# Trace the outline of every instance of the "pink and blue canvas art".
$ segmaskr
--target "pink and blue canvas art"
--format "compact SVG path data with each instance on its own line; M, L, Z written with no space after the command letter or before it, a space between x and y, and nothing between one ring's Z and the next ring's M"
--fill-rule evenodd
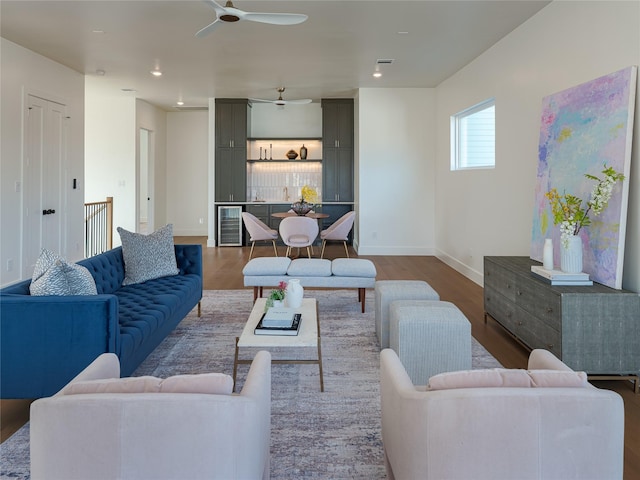
M554 187L560 195L566 193L578 196L585 202L590 199L591 192L596 182L585 177L586 173L603 179L602 171L606 165L625 175L625 181L616 183L608 206L600 215L591 217L592 224L581 229L579 234L583 242L583 269L594 281L616 289L622 288L622 276L628 195L628 180L630 168L632 135L636 85L637 67L633 66L543 98L539 145L538 166L533 217L531 259L542 261L544 238L552 238L554 247L554 266L559 269L560 262L560 230L558 225L554 225L550 206L545 194Z

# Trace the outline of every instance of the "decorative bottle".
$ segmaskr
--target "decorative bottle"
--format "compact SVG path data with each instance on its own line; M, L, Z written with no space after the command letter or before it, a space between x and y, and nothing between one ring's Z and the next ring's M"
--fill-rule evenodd
M553 256L553 244L551 238L546 238L544 243L543 252L543 268L547 270L553 270L554 265Z
M302 160L306 160L307 158L307 149L303 144L300 150L300 159Z
M288 307L293 308L301 308L304 291L299 279L290 279L287 286L286 291L285 299Z

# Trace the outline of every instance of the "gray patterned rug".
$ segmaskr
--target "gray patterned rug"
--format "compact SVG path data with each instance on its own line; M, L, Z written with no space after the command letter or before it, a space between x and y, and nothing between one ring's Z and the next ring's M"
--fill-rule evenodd
M379 381L379 351L374 324L373 290L367 290L366 314L361 314L356 291L305 290L305 297L317 297L319 305L325 392L319 393L318 365L272 365L272 406L271 479L384 479L385 475L380 428ZM252 291L248 290L205 291L202 306L202 315L199 319L193 310L136 371L134 375L152 375L163 377L181 373L221 372L232 374L235 339L241 332L252 306ZM29 479L28 423L0 446L0 478ZM474 339L473 344L473 368L493 368L501 365ZM241 365L238 370L237 389L240 390L249 367ZM242 358L252 358L252 350L241 350ZM272 354L277 359L279 351Z

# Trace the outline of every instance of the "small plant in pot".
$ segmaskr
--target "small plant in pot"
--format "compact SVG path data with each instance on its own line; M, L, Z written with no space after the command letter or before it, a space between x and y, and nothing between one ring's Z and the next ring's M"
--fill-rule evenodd
M272 290L266 302L266 309L273 307L280 307L284 306L284 301L286 293L287 282L281 281L276 289Z

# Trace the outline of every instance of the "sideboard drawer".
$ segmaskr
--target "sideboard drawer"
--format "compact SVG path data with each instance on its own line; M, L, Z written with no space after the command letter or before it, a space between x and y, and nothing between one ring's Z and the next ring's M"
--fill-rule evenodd
M562 320L562 308L561 297L551 289L547 288L541 288L540 281L525 276L521 276L517 279L516 294L516 305L548 325L550 327L557 331L561 330Z
M498 291L505 297L514 302L516 298L516 275L512 272L490 262L485 262L484 281L484 286L494 288Z
M497 290L490 287L485 287L484 292L484 298L485 312L492 316L497 321L509 330L514 329L516 325L514 317L514 304L501 295Z
M561 332L540 321L534 316L517 306L514 313L515 331L516 336L522 340L529 348L534 349L539 348L548 350L555 354L558 358L562 358L562 341Z

